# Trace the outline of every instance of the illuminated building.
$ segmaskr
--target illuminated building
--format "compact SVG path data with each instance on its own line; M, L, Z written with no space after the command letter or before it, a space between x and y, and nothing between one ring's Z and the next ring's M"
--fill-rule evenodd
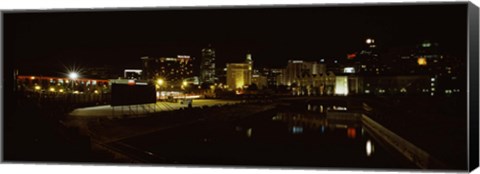
M142 57L143 63L144 63L142 76L148 80L153 81L157 79L163 79L167 84L175 86L180 86L183 81L188 78L194 77L193 70L193 64L194 58L187 55L179 55L176 57Z
M416 60L418 65L415 73L418 74L431 75L439 77L442 76L451 76L456 74L459 71L457 70L462 68L462 62L453 57L445 55L441 51L440 45L436 42L424 41L417 45L413 53L410 54L413 59Z
M348 54L347 57L351 63L350 67L351 66L354 67L355 72L366 75L372 74L375 75L383 74L383 72L387 70L387 66L385 65L383 61L382 63L379 58L378 47L376 40L372 38L367 38L365 41L364 48L360 51L356 53Z
M387 96L395 95L406 96L414 95L415 96L422 95L426 96L449 95L454 95L463 94L462 88L452 84L452 86L446 86L440 87L439 82L441 79L429 76L430 75L384 75L366 76L340 75L335 77L334 83L335 95L364 95Z
M251 84L251 75L249 69L248 71L249 65L246 63L230 63L228 64L227 65L227 84L229 89L234 89L243 88L246 86Z
M219 83L226 84L226 70L227 70L225 66L221 67L222 66L217 66L216 68L215 75L216 83Z
M226 77L227 83L228 88L233 90L238 89L242 89L246 87L252 83L252 74L253 62L251 56L251 54L247 54L246 62L244 63L228 63L226 69L227 67L227 73Z
M355 73L355 68L353 67L345 67L343 71L343 73L348 73L352 74Z
M336 76L335 81L335 87L334 94L337 95L345 96L348 95L349 90L348 87L348 77L346 76Z
M202 49L202 55L200 67L200 79L202 83L215 83L215 82L217 79L215 71L215 51L209 44L209 47L207 48Z
M362 88L364 94L379 95L430 95L431 89L431 79L429 76L419 75L398 75L394 76L377 76L363 77L363 90Z
M332 95L334 91L335 81L335 77L334 73L330 71L327 74L327 69L326 65L322 63L318 63L314 61L294 60L289 60L286 69L272 69L270 78L267 77L267 82L270 86L272 82L268 81L269 79L276 80L274 82L276 86L286 85L291 91L293 95Z
M397 65L398 69L396 71L397 76L398 75L425 76L425 84L429 84L423 90L427 94L426 90L431 96L438 95L452 95L458 93L452 91L458 91L466 88L461 85L466 83L466 75L464 69L466 68L466 64L464 61L460 61L460 58L444 54L439 43L426 40L419 43L412 49L408 51L403 51L399 57ZM436 81L429 81L432 77Z
M326 72L326 68L325 64L320 64L316 62L310 61L312 62L300 60L289 60L287 66L285 70L284 77L285 84L284 85L290 86L295 83L298 83L298 78L299 78L305 75L310 75L325 74Z
M37 76L20 76L22 75L16 77L17 90L20 91L45 92L52 93L71 93L75 92L88 93L108 93L110 90L109 80L101 79L90 79L81 77L73 79L65 77L63 78L59 77Z
M188 83L188 84L199 85L200 85L200 82L198 77L197 76L193 76L195 77L192 77L184 79L184 81Z
M287 86L291 86L292 84L297 82L297 77L300 76L305 69L304 68L304 62L301 60L289 60L285 71L285 78L286 84Z
M292 94L295 95L333 95L334 93L336 82L335 74L333 72L329 71L324 73L318 74L305 74L296 78L296 85L292 87Z
M280 69L278 69L279 72L276 77L276 86L288 85L287 84L287 76L286 69L284 68Z
M138 80L136 79L141 79L142 70L136 69L125 69L124 72L124 78L127 79L133 79Z
M282 69L267 68L263 68L260 74L266 77L267 83L267 85L265 85L269 88L272 88L281 84L281 79L283 71Z
M253 74L252 77L252 84L256 84L259 89L262 89L267 87L268 85L267 80L267 76L266 76L259 74Z
M421 66L426 66L427 65L427 61L425 57L418 57L417 60L418 65Z

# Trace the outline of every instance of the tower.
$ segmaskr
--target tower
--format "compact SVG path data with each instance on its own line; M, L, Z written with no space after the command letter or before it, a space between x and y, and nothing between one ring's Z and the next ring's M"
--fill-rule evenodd
M200 70L200 79L202 83L213 83L216 81L215 70L215 50L212 48L211 47L210 43L207 48L202 49L202 54Z

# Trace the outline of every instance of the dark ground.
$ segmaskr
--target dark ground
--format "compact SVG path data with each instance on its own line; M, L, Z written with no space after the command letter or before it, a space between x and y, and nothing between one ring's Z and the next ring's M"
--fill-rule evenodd
M466 100L453 97L393 97L391 98L380 98L373 100L366 100L365 102L374 109L370 112L367 112L368 116L378 122L398 135L406 139L448 165L448 168L455 169L467 169L467 127Z
M465 100L456 98L436 97L413 97L365 98L352 98L356 102L364 102L374 110L366 111L367 115L387 128L426 151L439 160L447 164L452 169L466 169L467 139L467 130ZM61 123L62 115L69 111L67 107L57 104L39 104L33 101L25 100L17 100L14 110L14 115L8 115L4 117L4 160L11 162L86 162L106 162L111 161L111 156L102 152L94 151L90 144L92 140L77 128L68 127ZM179 120L190 118L197 119L203 117L195 113L193 117L188 116ZM149 124L155 126L154 122L147 118ZM222 114L232 114L232 110ZM130 122L126 121L116 120L116 122ZM129 120L135 122L139 120Z

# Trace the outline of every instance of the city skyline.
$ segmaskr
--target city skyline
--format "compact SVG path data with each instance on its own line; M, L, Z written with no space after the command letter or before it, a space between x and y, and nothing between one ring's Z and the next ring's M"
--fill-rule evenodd
M467 38L478 33L478 7L466 2L440 4L385 4L345 6L307 6L188 8L79 11L43 11L9 12L0 17L4 20L4 89L5 100L4 159L8 161L103 163L115 164L204 165L231 165L285 167L347 167L351 168L468 171L479 157L470 155L471 147L478 147L478 142L470 141L479 135L468 130L479 125L471 124L479 110L472 110L471 103L478 103L478 98L473 98L478 90L478 83L471 74L478 73L478 67L472 64L479 55L470 45L478 45L478 40Z
M256 9L258 8L218 9L163 10L96 12L69 12L12 14L4 19L6 24L5 32L16 34L6 36L6 44L12 49L6 49L6 57L15 57L12 63L18 66L21 70L34 69L38 67L61 70L60 65L70 65L75 64L88 67L94 64L108 65L126 68L141 67L138 58L144 56L172 56L182 54L190 55L198 60L201 56L201 49L210 44L217 51L216 66L224 67L228 63L242 61L245 54L251 53L257 66L283 67L288 60L295 59L312 60L344 58L349 54L358 50L367 38L375 38L382 52L388 52L387 47L409 49L414 45L425 40L429 40L440 43L444 52L461 58L465 56L466 31L461 31L462 27L449 28L452 26L462 26L467 21L454 20L463 17L461 5L445 6L426 6L393 6L386 8L376 6L358 7L317 7ZM33 65L27 63L36 61ZM383 55L382 59L388 59ZM32 50L27 52L21 50Z

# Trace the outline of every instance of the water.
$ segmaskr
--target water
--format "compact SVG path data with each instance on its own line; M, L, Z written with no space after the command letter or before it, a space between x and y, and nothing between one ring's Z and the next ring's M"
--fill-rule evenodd
M220 165L277 166L322 167L380 168L417 168L393 151L376 141L356 119L332 119L326 114L326 110L333 111L333 106L312 105L305 107L291 107L264 112L233 123L223 124L204 122L200 122L192 125L171 129L128 139L112 144L137 157L151 163L204 164ZM341 108L342 112L346 112L342 106L335 106L335 108Z

